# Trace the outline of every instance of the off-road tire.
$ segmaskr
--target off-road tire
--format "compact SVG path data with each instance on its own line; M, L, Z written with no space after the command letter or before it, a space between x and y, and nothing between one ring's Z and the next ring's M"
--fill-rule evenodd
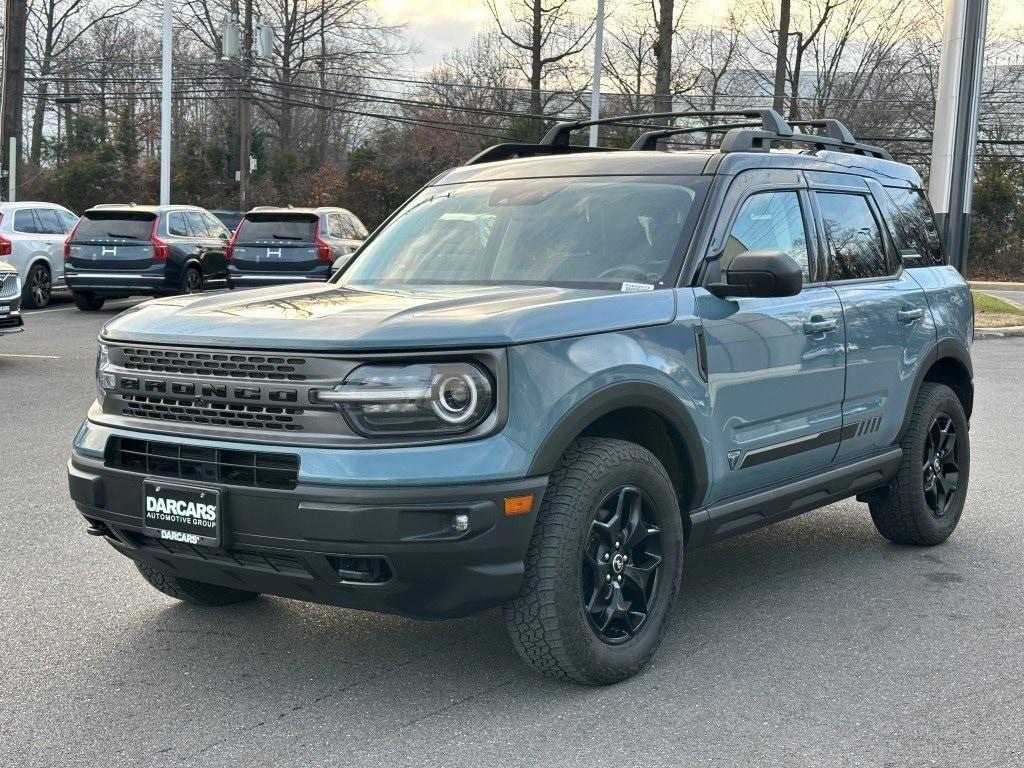
M190 604L209 606L222 606L254 599L259 596L259 593L234 589L171 576L165 572L145 564L136 562L136 567L148 583L163 594Z
M968 487L970 460L968 424L961 402L951 388L942 384L925 382L920 389L910 420L900 444L903 450L903 456L898 473L889 486L874 493L868 503L873 522L881 535L896 544L923 546L933 546L946 540L957 526L962 513ZM925 462L925 452L929 430L938 415L947 415L956 429L956 444L959 455L959 479L948 509L940 518L935 515L926 500L922 467Z
M519 595L503 607L504 620L513 645L529 666L543 674L591 685L611 684L636 674L650 659L661 642L678 593L681 577L684 538L678 496L664 467L651 452L633 443L615 439L583 438L570 445L552 474L534 527L525 562L525 574ZM622 485L638 487L650 500L652 513L661 532L662 559L659 585L645 623L626 643L612 646L603 641L588 619L583 600L582 559L596 511L602 499Z
M102 309L105 299L97 297L91 293L75 292L72 294L75 305L78 309L84 311L98 311Z

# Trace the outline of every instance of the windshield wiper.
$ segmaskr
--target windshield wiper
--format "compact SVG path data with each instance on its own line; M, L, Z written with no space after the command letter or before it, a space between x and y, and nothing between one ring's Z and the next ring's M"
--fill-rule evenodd
M130 234L121 233L107 232L107 236L111 238L131 239L138 240L142 238L140 238L134 235Z
M301 237L284 235L276 234L276 232L273 236L274 239L283 240L296 241L300 241L304 239Z

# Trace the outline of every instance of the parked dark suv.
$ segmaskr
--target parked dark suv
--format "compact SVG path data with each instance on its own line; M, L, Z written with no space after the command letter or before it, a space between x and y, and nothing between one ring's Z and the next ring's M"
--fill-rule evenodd
M884 538L901 545L936 546L952 535L964 509L969 479L973 317L969 287L945 259L918 172L855 138L836 120L800 123L821 133L801 133L771 109L734 113L718 150L655 152L658 138L696 129L661 127L638 138L633 151L593 151L568 141L586 122L557 125L539 145L501 145L436 178L375 232L349 267L327 284L150 302L105 324L97 356L98 397L76 437L69 467L71 495L93 532L135 562L146 581L169 596L207 606L250 599L261 593L420 617L457 617L501 605L512 642L527 664L546 674L593 684L614 682L638 671L654 653L674 612L686 552L854 496ZM751 654L772 653L771 643L751 636ZM643 116L616 118L633 127Z
M228 251L228 274L232 287L252 287L287 283L326 281L333 272L343 268L367 236L366 228L354 214L342 208L325 207L308 209L261 207L246 213L234 232Z
M65 279L80 310L92 311L100 309L107 298L140 295L165 295L197 292L206 287L222 287L226 285L225 253L230 233L214 216L200 208L188 206L103 205L87 210L64 244Z

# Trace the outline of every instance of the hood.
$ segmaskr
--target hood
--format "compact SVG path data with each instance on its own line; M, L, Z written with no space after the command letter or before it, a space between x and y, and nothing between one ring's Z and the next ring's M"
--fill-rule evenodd
M319 351L358 351L459 348L501 346L672 322L675 314L675 298L673 290L633 293L547 287L494 287L436 286L381 290L361 290L330 284L294 286L158 299L141 304L107 322L101 336L113 341L243 348Z

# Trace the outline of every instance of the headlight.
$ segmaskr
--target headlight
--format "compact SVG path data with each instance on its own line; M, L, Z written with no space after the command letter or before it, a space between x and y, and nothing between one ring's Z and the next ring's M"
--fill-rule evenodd
M456 434L468 431L479 425L491 411L494 403L494 392L489 376L477 366L469 363L449 363L394 365L367 365L356 368L336 389L318 392L317 401L338 404L356 432L369 436Z
M107 371L110 365L109 352L107 345L101 343L98 347L96 365L96 372L97 384L101 398L108 390L114 389L116 385L116 377Z

